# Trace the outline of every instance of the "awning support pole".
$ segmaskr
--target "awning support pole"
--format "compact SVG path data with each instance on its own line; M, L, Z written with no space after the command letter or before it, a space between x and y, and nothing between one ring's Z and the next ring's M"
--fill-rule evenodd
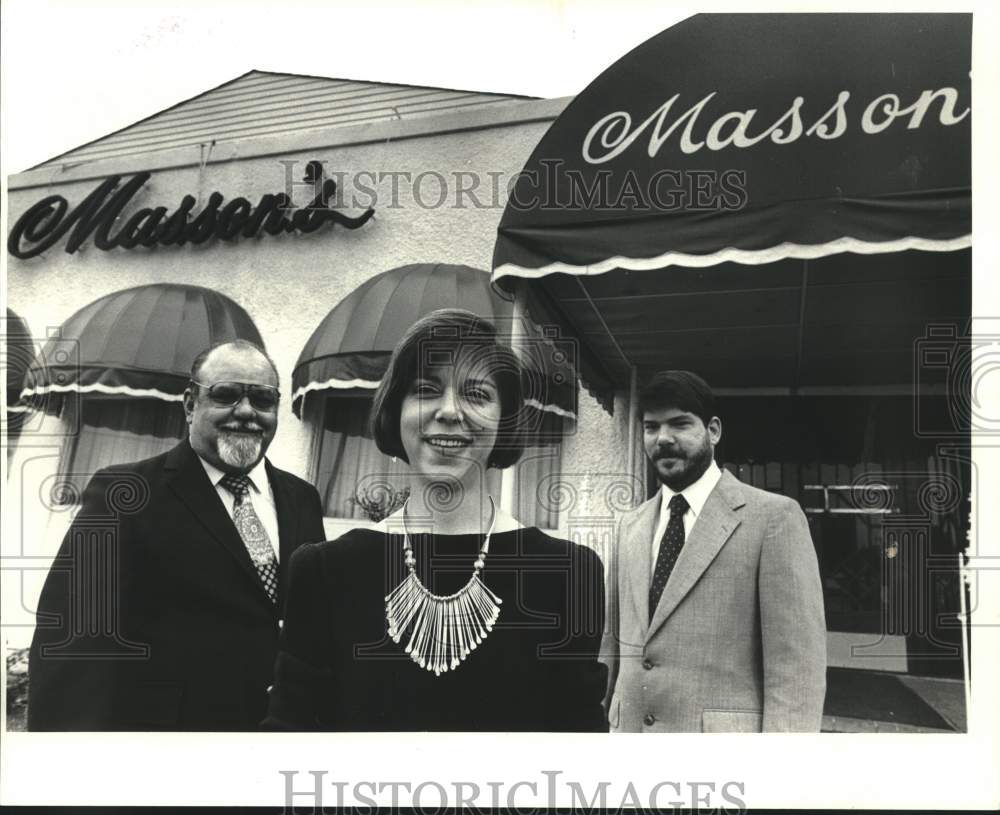
M960 607L958 618L961 626L962 638L962 647L963 683L965 699L965 707L967 719L971 718L971 668L970 635L971 621L969 617L966 593L969 587L968 572L965 562L964 551L960 550L957 554L958 559Z
M804 335L806 311L809 264L808 260L803 259L801 281L796 356L794 376L790 394L796 395L800 386L804 344Z
M628 450L626 461L628 471L631 478L642 478L639 469L642 460L637 449L638 445L637 436L639 416L638 401L638 375L636 365L631 365L630 370L630 378L628 412ZM644 497L644 493L634 505L641 503Z
M523 320L527 319L526 299L527 295L524 281L517 279L514 285L514 296L510 337L511 346L517 356L522 357L520 346L526 334ZM515 491L517 487L515 473L516 464L501 471L501 487L500 506L505 512L516 517L516 511Z
M621 347L600 311L584 285L581 277L575 277L577 284L601 325L604 329L607 336L625 364L630 366L631 362Z

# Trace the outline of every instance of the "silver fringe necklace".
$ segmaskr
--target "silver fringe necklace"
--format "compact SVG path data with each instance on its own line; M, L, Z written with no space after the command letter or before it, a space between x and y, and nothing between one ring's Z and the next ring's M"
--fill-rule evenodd
M496 518L496 509L490 497L492 509L491 522L476 560L471 578L458 592L445 596L435 595L424 586L416 573L416 562L405 524L406 506L402 507L404 561L410 574L385 598L388 633L395 643L399 643L406 629L413 624L405 650L416 664L436 675L455 669L487 637L499 615L502 600L481 581L480 573L483 568Z

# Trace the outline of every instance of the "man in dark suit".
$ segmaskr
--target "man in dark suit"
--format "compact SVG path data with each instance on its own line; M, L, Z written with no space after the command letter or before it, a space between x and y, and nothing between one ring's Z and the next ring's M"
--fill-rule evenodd
M94 474L42 590L29 665L28 728L37 730L250 730L264 717L281 622L283 567L299 544L324 540L320 499L314 487L263 459L277 427L278 375L271 359L250 342L236 341L210 348L195 360L184 402L190 436L169 452L142 462L112 467Z

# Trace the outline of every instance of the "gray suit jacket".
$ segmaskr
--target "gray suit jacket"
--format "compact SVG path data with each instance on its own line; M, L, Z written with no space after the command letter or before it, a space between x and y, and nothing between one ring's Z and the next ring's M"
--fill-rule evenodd
M607 631L601 653L609 668L609 685L605 703L612 731L708 732L819 731L825 694L826 628L817 560L804 514L794 500L751 487L724 471L689 534L650 623L648 609L653 536L659 515L659 494L623 517L609 567Z

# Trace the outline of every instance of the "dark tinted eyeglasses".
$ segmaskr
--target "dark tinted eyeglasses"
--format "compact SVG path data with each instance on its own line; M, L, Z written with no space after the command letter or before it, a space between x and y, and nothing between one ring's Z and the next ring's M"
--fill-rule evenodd
M280 395L278 389L270 386L235 382L218 382L210 385L192 380L193 384L206 389L210 400L215 405L221 407L231 407L237 405L245 395L249 397L250 405L256 410L264 412L274 412L278 406Z

